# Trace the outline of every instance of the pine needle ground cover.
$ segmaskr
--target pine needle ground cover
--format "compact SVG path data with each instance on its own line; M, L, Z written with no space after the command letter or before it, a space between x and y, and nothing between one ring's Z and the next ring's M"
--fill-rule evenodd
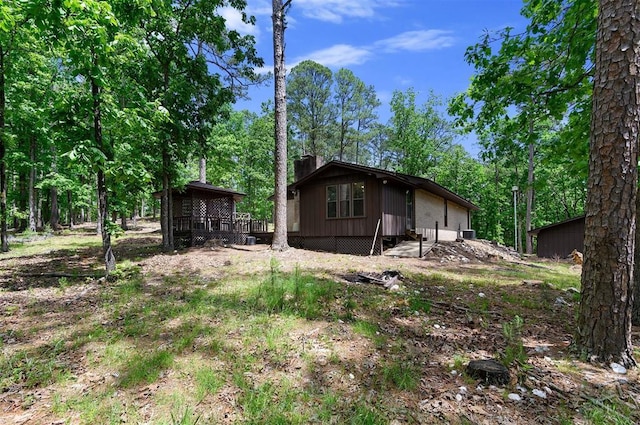
M622 375L583 362L570 350L578 295L569 288L579 288L580 269L567 262L491 259L459 261L431 257L427 260L353 256L294 250L276 254L264 246L193 248L168 254L160 253L158 234L147 228L129 232L115 242L118 270L108 279L100 279L99 239L90 232L80 230L45 239L25 242L0 258L0 422L32 424L236 424L572 423L633 424L640 420L636 406L640 399L640 388L635 370ZM511 382L496 387L466 376L465 365L476 359L497 359L510 369ZM377 285L350 283L347 276L362 272L379 273L392 268L404 276L400 290L392 293Z

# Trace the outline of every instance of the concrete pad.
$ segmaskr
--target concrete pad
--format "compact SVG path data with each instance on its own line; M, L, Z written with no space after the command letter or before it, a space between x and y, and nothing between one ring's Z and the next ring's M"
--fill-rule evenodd
M384 251L384 256L390 256L408 258L419 258L419 251L420 241L404 241L400 243L394 247ZM434 241L423 241L422 256L426 255L432 248L435 243Z

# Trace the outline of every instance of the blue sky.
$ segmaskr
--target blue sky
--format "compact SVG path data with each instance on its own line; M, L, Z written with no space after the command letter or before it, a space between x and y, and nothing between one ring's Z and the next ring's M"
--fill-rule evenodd
M445 99L467 88L473 70L464 60L464 53L467 47L478 42L486 30L496 30L509 26L522 30L527 22L519 13L523 1L515 0L292 0L285 37L287 70L303 60L311 59L335 71L341 68L348 68L368 85L374 85L382 105L379 110L380 122L387 122L390 116L388 104L394 90L406 90L412 86L419 94L418 102L423 104L430 89ZM264 59L268 69L272 69L273 57L271 26L271 0L248 0L247 12L257 18L256 26L250 27L242 24L239 14L231 8L222 11L230 27L255 36L259 53ZM266 87L251 88L249 92L250 100L238 101L236 108L259 112L261 103L273 97L273 84ZM473 156L478 152L473 135L458 140Z

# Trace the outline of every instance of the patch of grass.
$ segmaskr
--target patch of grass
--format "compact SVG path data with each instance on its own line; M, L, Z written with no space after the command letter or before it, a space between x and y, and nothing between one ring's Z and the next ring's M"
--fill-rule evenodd
M629 407L620 402L616 402L615 398L603 401L592 399L584 408L584 416L594 425L633 425L637 423L633 418L633 414Z
M522 336L522 332L523 322L522 318L516 315L512 321L502 324L502 331L506 344L504 351L500 355L500 359L503 364L508 367L514 364L521 366L527 365L528 357L523 345Z
M225 383L224 379L221 377L219 372L207 366L203 366L195 371L196 391L196 396L197 400L201 401L208 395L212 395L218 392L218 391Z
M388 424L388 419L377 410L371 406L366 403L359 403L354 406L348 422L351 425L384 425Z
M187 406L181 409L177 412L172 411L170 415L171 419L170 424L173 425L195 425L200 423L201 416L193 412L191 408Z
M134 311L130 311L125 313L122 321L122 334L127 337L134 338L138 338L148 333L149 329L149 323L144 320L138 312Z
M370 339L374 342L377 347L383 346L386 341L386 338L380 334L378 325L367 321L361 320L356 320L353 325L353 331Z
M255 311L263 311L269 314L287 313L298 315L307 319L316 319L323 313L329 300L333 299L338 287L338 283L328 280L321 280L311 275L302 275L297 267L292 274L287 275L280 272L277 261L272 260L270 273L266 279L253 290L252 305Z
M379 330L378 325L367 321L361 320L357 320L353 325L353 331L357 333L365 336L371 339L375 338L379 334Z
M64 400L59 394L55 394L52 409L57 414L65 414L73 411L80 421L73 421L77 423L90 425L97 424L111 424L115 425L123 422L123 418L128 423L137 423L140 419L137 410L132 408L128 409L114 394L114 389L108 389L98 392L93 392Z
M197 338L205 335L209 335L212 331L212 329L199 323L197 319L192 319L188 318L175 332L176 338L173 344L174 349L177 353L181 353L186 350L195 348L195 342Z
M242 396L239 400L243 408L244 419L244 423L249 424L304 424L308 423L308 419L305 415L301 413L297 401L298 395L290 386L287 382L282 382L277 385L270 382L266 382L252 388L245 388Z
M335 414L337 410L339 405L340 397L332 391L328 391L327 393L323 394L319 401L319 406L316 412L317 419L319 419L323 423L328 423Z
M560 360L555 362L556 367L558 371L564 373L569 374L580 375L581 373L579 368L574 364L567 360Z
M141 273L141 267L128 262L121 264L119 264L115 271L110 273L109 278L111 280L116 280L119 282L118 289L119 294L127 299L140 294L143 288L143 279Z
M412 391L417 387L419 375L418 371L412 364L404 362L394 362L384 366L382 372L383 379L386 384L391 384L401 390Z
M474 300L469 303L469 307L471 311L482 314L487 313L490 309L491 302L490 301L487 297L476 297Z
M356 306L357 308L357 303L353 293L353 288L351 285L347 285L345 295L343 299L342 304L343 310L342 319L346 321L350 321L354 320L354 313Z
M73 235L62 237L53 237L46 233L38 233L37 240L10 242L10 251L2 254L4 258L13 258L31 256L40 256L48 254L55 251L61 251L65 250L74 251L91 247L100 247L102 243L100 236L96 235L89 236L85 235Z
M67 378L69 373L67 365L59 358L61 354L65 352L65 345L63 340L58 340L50 344L48 344L35 350L22 350L10 355L3 355L0 359L0 392L4 392L9 388L16 385L27 388L43 387Z
M93 323L90 329L85 332L79 333L75 335L73 342L72 349L77 349L90 342L95 341L99 341L109 339L111 335L109 333L107 329L100 323Z
M133 357L127 364L120 380L119 385L124 388L129 388L141 384L148 384L152 383L158 379L162 371L172 367L174 359L172 354L165 350L160 350L151 353L139 354Z
M456 353L453 357L453 362L450 366L450 370L456 370L457 372L461 372L466 369L466 365L469 361L467 357L463 355L457 354Z
M424 313L429 313L431 309L431 301L415 296L409 297L408 305L411 311L418 311Z
M70 283L67 277L62 277L58 279L58 286L59 290L63 291L70 286Z
M511 292L503 292L501 295L502 300L510 304L525 308L538 310L542 310L546 309L548 304L544 304L538 300L530 298L523 297L520 295L515 294Z

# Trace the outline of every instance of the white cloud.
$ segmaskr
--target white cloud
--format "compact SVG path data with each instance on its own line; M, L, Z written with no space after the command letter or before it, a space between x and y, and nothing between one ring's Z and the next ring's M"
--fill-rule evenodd
M308 54L293 61L295 64L290 66L292 67L296 64L304 60L311 60L331 68L345 67L351 65L359 65L366 62L370 58L372 54L367 48L357 47L345 44L338 44L325 49L315 51Z
M392 79L399 85L402 86L410 86L414 83L412 79L410 78L405 77L401 76L397 76Z
M382 49L388 52L395 52L403 50L416 52L420 51L440 49L450 47L454 44L455 39L450 31L431 29L433 30L424 30L410 31L402 33L393 37L377 41L374 46Z
M372 18L377 17L377 9L381 9L398 6L402 0L359 0L355 1L351 0L296 0L291 7L298 8L305 17L333 23L341 23L344 18Z
M246 10L247 14L251 15L260 16L272 16L272 5L271 1L261 0L250 0L247 5Z
M450 31L440 30L422 30L405 32L390 38L377 41L367 46L354 46L347 44L337 44L330 47L312 52L303 56L298 57L287 63L287 71L291 69L304 60L311 60L330 68L339 68L354 65L361 65L369 61L377 52L394 53L401 51L409 51L416 52L446 48L454 45L455 39ZM396 77L397 82L402 85L411 85L411 80ZM259 73L273 72L273 66L268 66L255 71Z
M377 90L377 96L379 101L384 104L388 104L391 100L393 96L393 93L389 91L383 90Z
M254 67L254 72L257 74L261 75L265 75L269 73L274 73L274 66L272 65L269 65L261 67L255 68Z
M258 26L254 25L248 24L242 21L242 16L241 12L234 8L230 7L223 7L219 9L219 14L224 18L226 22L226 26L228 29L238 31L240 34L247 35L259 36L260 30Z

